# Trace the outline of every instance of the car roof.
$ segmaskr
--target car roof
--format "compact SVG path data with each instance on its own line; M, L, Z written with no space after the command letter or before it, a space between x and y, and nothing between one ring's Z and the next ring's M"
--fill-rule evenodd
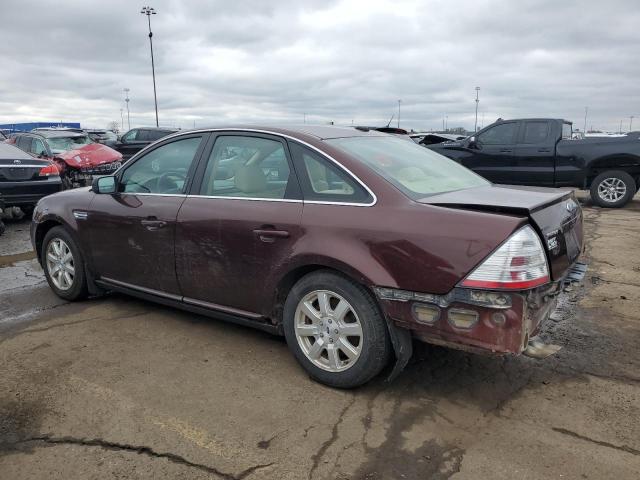
M0 160L5 160L9 159L16 160L33 160L33 157L17 147L13 145L2 142L0 142Z
M70 131L54 130L42 130L44 131L32 132L28 134L39 136L46 138L59 138L80 137L84 137L88 134Z
M359 129L352 127L348 127L325 125L316 125L304 124L302 125L247 125L225 126L214 126L206 128L199 128L194 131L227 130L235 130L260 131L268 133L282 134L302 139L305 136L311 136L321 140L352 137L387 137L387 134L373 130ZM187 133L195 130L181 130L180 134Z

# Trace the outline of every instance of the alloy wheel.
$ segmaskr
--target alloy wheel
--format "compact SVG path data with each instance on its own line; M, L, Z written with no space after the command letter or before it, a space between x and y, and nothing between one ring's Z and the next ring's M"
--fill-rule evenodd
M361 353L363 346L363 329L357 314L349 302L337 293L327 290L315 290L304 296L298 304L295 314L295 333L297 341L303 353L313 364L324 370L331 372L338 372L346 370L355 364Z
M69 290L72 287L75 275L75 262L70 248L65 241L59 238L54 238L49 242L46 254L46 265L49 276L55 287L63 291Z
M622 199L626 195L627 189L626 184L619 178L612 177L602 180L598 186L598 196L604 201L608 203L614 203Z

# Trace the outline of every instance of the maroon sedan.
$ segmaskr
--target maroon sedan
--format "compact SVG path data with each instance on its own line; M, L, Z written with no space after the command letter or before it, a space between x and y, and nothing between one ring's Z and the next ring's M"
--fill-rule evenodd
M571 192L546 189L497 186L452 161L414 143L379 132L344 128L305 125L299 128L220 128L176 133L146 148L113 175L95 179L92 187L58 193L41 200L33 214L32 241L52 290L61 297L72 301L107 290L119 291L168 305L285 335L288 345L304 369L315 379L335 387L353 387L369 381L395 358L394 374L402 369L411 354L412 338L471 351L502 354L522 354L555 306L555 300L582 250L582 213Z

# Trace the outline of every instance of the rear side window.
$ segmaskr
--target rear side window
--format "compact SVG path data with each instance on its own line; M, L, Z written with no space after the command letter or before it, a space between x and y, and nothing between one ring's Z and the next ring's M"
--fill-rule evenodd
M130 141L135 141L138 134L139 130L135 129L126 133L122 138L122 140L126 142L127 141L132 142Z
M562 139L571 139L572 137L572 125L568 123L563 123L562 126Z
M291 173L283 142L266 138L237 135L218 137L208 161L200 191L200 195L242 198L267 199L277 199L292 198L293 190L297 190L294 177Z
M549 134L549 123L542 121L529 121L525 123L523 143L526 144L539 144L545 142Z
M31 148L31 152L36 155L38 156L47 154L43 141L37 138L34 138L32 141Z
M516 122L510 122L501 124L500 124L490 128L482 133L478 135L478 141L483 144L490 145L504 145L513 144L515 139L515 135L517 131L518 123Z
M333 163L316 152L299 144L291 142L290 147L300 179L304 200L345 202L352 203L367 203L372 200L371 195L358 183L345 172Z
M32 140L31 137L25 136L19 136L17 141L16 144L20 149L26 152L29 152L31 148L31 144Z

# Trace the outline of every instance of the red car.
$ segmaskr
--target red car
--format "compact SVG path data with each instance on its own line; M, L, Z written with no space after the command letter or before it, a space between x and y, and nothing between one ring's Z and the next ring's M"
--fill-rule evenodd
M19 148L35 157L53 161L57 166L65 188L72 188L91 184L92 175L102 175L114 173L122 165L122 154L107 146L95 142L85 133L76 132L59 129L40 129L34 132L17 134L5 142L14 144Z
M92 187L59 193L41 200L34 213L30 236L52 290L61 297L72 301L109 289L284 335L295 357L312 378L335 387L353 387L371 380L395 357L395 373L401 370L411 354L412 339L482 353L521 354L554 308L565 281L576 277L575 266L583 247L582 212L571 192L537 188L513 188L494 185L456 163L414 143L379 132L306 125L300 128L222 128L184 132L166 137L141 152L113 175L95 179Z

